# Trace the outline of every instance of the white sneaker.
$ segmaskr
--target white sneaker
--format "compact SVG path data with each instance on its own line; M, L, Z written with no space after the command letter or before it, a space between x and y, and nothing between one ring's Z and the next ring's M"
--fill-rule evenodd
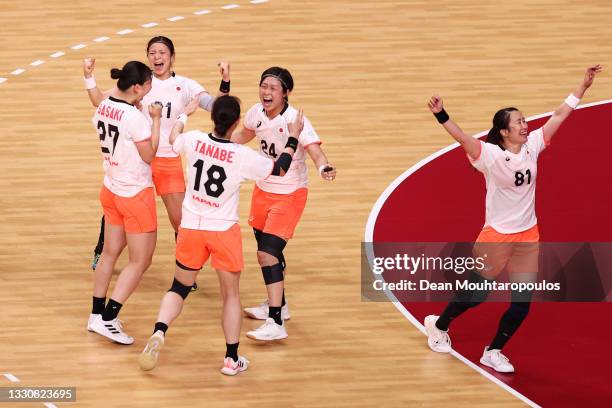
M220 372L226 375L233 376L243 371L247 370L250 361L241 355L236 363L231 357L224 357L224 365L221 369Z
M438 329L435 324L439 317L435 315L430 315L425 318L424 323L425 328L428 336L428 344L431 349L436 352L444 353L448 353L452 350L450 337L447 332Z
M272 318L267 318L264 324L252 331L247 332L247 337L255 340L264 341L280 340L284 339L288 337L284 324L279 326Z
M116 318L110 321L102 321L102 315L96 315L96 316L90 326L93 331L114 341L118 343L123 344L129 345L134 343L134 339L126 334L123 330L121 322Z
M269 316L269 305L267 299L258 306L249 308L244 308L244 312L246 316L254 319L261 320L267 320ZM281 309L281 320L290 320L291 318L289 312L287 302Z
M480 363L493 369L498 372L503 373L514 373L514 368L507 357L501 353L501 350L495 349L489 350L488 345L484 350L483 354L480 360Z
M146 371L151 370L156 366L159 357L159 353L165 342L164 334L161 330L157 330L150 338L147 343L144 349L140 355L138 359L139 364L141 369Z
M90 314L88 320L87 329L88 331L93 332L92 325L94 321L97 316L100 316L100 314Z

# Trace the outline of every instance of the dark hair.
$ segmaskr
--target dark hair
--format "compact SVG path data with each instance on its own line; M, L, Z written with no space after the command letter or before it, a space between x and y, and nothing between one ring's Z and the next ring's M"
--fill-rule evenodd
M117 86L121 91L125 91L135 84L142 85L152 78L152 70L146 65L139 61L130 61L124 65L122 69L115 68L111 69L111 79L118 79Z
M287 69L280 67L270 67L262 73L259 85L261 86L262 83L266 77L273 77L279 80L282 86L284 94L293 90L294 86L293 78L290 73ZM288 97L287 95L283 98L288 102Z
M503 142L503 138L501 134L501 129L508 129L510 118L510 114L514 111L518 111L518 109L514 107L507 107L496 112L493 118L493 127L489 131L485 142L497 145L504 150L505 149L502 143Z
M146 52L148 53L152 45L156 43L161 43L167 46L170 52L171 56L174 56L175 52L173 43L168 37L162 36L157 36L152 38L148 41Z
M215 125L214 130L215 134L220 137L225 137L229 129L240 117L240 101L236 96L225 95L216 98L213 104L211 112L211 118Z

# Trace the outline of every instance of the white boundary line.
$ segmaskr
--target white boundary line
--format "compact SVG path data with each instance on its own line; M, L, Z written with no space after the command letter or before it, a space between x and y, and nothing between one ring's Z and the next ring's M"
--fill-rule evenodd
M420 161L411 167L395 179L382 193L377 200L372 209L368 218L365 230L364 242L369 243L373 242L374 227L380 211L387 199L403 181L430 162L458 147L460 143L453 143ZM469 360L459 353L453 350L450 354L478 372L482 375L530 406L536 408L541 407L505 383ZM386 295L396 308L420 331L425 334L425 328L397 299L391 291L385 290ZM612 99L581 105L576 108L579 109L612 103ZM531 121L551 116L553 112L549 112L542 114L529 117L526 121ZM373 255L371 246L366 245L366 255L370 264L372 265ZM486 135L488 131L484 131L472 136L478 138Z
M10 373L5 373L2 375L10 381L14 383L17 383L21 381L17 378L17 377Z
M167 21L172 22L180 21L185 19L185 17L177 15L172 17L166 18ZM212 11L208 9L194 11L193 14L198 16L212 13ZM240 4L227 4L220 8L227 10L239 8ZM156 21L140 25L143 28L151 28L160 25ZM107 36L100 36L92 41L99 43L110 40L111 38ZM55 59L66 55L66 52L58 51L50 55L50 57ZM124 29L116 33L122 36L134 32L134 29ZM21 73L25 72L25 69L18 68L10 73L14 76L20 75ZM80 43L71 47L72 50L79 50L86 47L84 43ZM269 1L267 0L251 0L250 3L254 5L266 3ZM41 60L37 60L30 64L32 66L38 66L45 62ZM4 77L0 77L0 84L7 82L8 78Z

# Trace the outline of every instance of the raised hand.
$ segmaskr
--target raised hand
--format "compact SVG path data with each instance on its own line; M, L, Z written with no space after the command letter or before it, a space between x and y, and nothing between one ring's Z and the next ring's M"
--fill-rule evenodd
M442 111L443 107L443 101L442 99L439 95L435 94L429 99L428 106L432 113L438 113Z
M583 83L584 88L587 89L591 86L595 78L596 74L600 73L603 69L603 67L599 64L587 68L584 78Z
M304 125L304 118L303 109L299 109L298 113L294 121L288 124L289 135L295 138L298 139L303 129Z
M230 81L230 66L229 62L222 61L218 63L218 65L223 81L228 82Z
M83 61L83 69L84 77L86 78L90 78L93 74L93 73L95 66L95 58L91 57L89 58L85 58Z
M336 168L330 163L323 168L321 172L321 177L326 180L331 181L335 179L336 175Z
M151 118L153 119L157 119L161 118L161 114L163 106L160 102L154 102L148 106L148 110Z

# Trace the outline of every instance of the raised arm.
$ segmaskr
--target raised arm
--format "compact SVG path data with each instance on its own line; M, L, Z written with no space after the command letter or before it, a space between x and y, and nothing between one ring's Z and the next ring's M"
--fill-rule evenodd
M98 107L100 103L110 95L111 95L115 88L102 92L97 86L93 73L95 66L95 58L85 58L83 61L83 69L85 85L88 93L89 98L91 102L94 107Z
M216 96L213 96L207 92L203 92L199 94L200 99L199 106L204 109L210 112L212 110L212 106L216 98L220 96L227 95L230 93L230 66L228 62L219 62L218 65L221 76L221 81L219 91Z
M254 130L248 129L244 127L242 127L238 130L234 131L231 137L231 141L235 143L241 144L245 144L251 141L255 136L256 135Z
M180 114L171 131L169 138L169 142L171 145L175 142L178 135L182 133L187 122L188 116L192 115L198 108L200 95L199 94L195 96L185 108L184 113Z
M469 157L475 160L479 157L481 148L480 141L471 136L465 134L457 124L449 118L448 114L444 110L442 98L438 95L433 95L428 103L428 106L430 110L436 117L439 123L443 125L444 129L458 142L459 142Z
M601 65L596 65L588 68L581 83L572 94L571 93L559 107L557 107L553 114L543 127L544 142L549 143L553 136L561 125L573 111L577 106L586 91L592 84L596 75L602 71L603 69Z
M151 133L151 137L150 142L147 140L135 143L140 156L144 162L150 164L153 160L155 158L159 142L160 133L161 115L162 106L160 102L156 102L148 106L150 116L152 120Z
M279 157L274 163L273 169L271 175L278 176L284 176L287 172L291 164L294 155L297 150L299 136L303 129L304 125L304 118L303 111L301 108L296 117L295 121L288 124L289 136L288 140L283 151Z

